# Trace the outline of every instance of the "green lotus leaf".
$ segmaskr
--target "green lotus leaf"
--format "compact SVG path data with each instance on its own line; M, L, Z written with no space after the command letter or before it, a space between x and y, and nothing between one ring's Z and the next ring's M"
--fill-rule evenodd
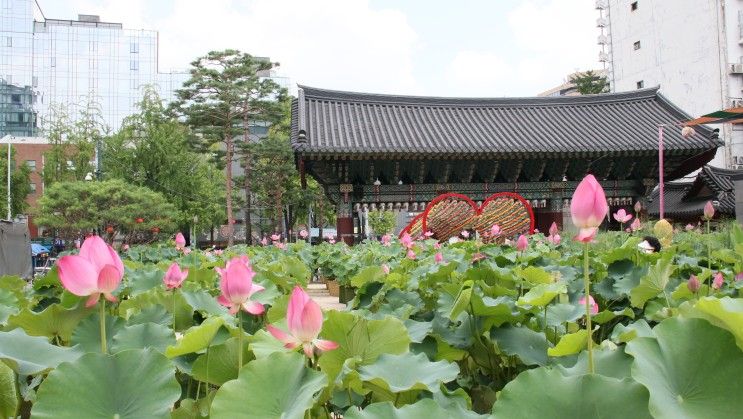
M450 311L445 315L450 319L456 319L460 314L466 310L470 303L472 295L473 289L473 285L472 281L464 281L460 287L453 301Z
M540 284L530 289L525 295L518 299L517 305L526 305L542 307L548 304L558 295L567 291L566 285L563 283L548 283L546 284Z
M216 335L220 327L224 326L224 320L219 317L210 317L198 326L194 326L185 331L182 338L173 346L169 346L165 351L165 355L169 358L173 358L190 353L199 352L208 347Z
M329 311L321 333L321 338L333 341L340 345L337 349L323 353L318 361L322 370L327 373L332 381L340 371L345 360L349 358L361 357L360 365L365 365L374 362L382 353L393 354L399 354L407 352L411 341L404 324L398 319L389 317L379 320L367 320L353 313L334 311Z
M670 253L668 256L660 258L655 265L650 267L646 276L641 279L639 285L630 291L630 298L631 302L634 307L642 308L647 301L657 296L662 292L665 292L665 289L675 268Z
M43 336L51 338L58 337L65 342L69 342L73 331L81 321L82 319L91 314L95 309L86 309L82 303L73 308L67 309L58 304L53 304L42 311L38 313L25 309L15 316L10 317L8 322L10 326L14 326L19 327L25 330L27 334L34 336Z
M548 284L553 282L553 278L551 274L543 269L535 266L528 266L528 267L518 270L518 275L525 281L531 284Z
M15 294L8 290L4 289L0 289L0 325L5 325L7 322L9 317L16 314L20 311L19 306L19 301Z
M431 399L426 399L398 408L397 408L390 402L374 403L361 410L357 407L351 407L342 415L346 419L377 419L381 418L390 419L416 419L427 418L431 419L446 418L459 418L472 419L485 418L486 416L477 414L470 411L464 414L459 410L446 409L441 406Z
M671 318L662 322L653 329L654 338L648 337L636 338L628 343L626 351L634 357L632 377L647 388L650 394L649 408L655 418L737 418L743 410L743 398L731 396L730 390L737 386L743 373L743 354L736 345L734 336L730 332L714 326L704 319Z
M623 347L613 348L606 348L596 347L593 352L595 373L603 376L621 379L631 378L631 370L633 358L626 354ZM564 375L578 376L588 373L588 355L587 351L583 351L578 355L577 362L571 367L557 366Z
M162 354L168 346L175 343L175 338L172 329L165 326L154 323L146 323L123 327L113 338L110 353L115 353L129 349L136 349L153 348Z
M652 418L648 409L648 391L641 385L630 379L621 380L596 374L587 374L566 376L559 370L543 367L523 372L505 386L493 407L493 419L531 419L535 418L546 419L580 418L625 419L648 419Z
M509 325L503 327L491 329L490 335L492 339L496 341L501 351L507 355L516 355L526 365L546 365L548 360L547 352L551 345L548 342L544 333L537 332L523 326L517 327Z
M183 290L181 292L186 302L192 307L194 311L199 311L211 316L229 316L227 308L218 303L215 297L203 290L195 291L189 291Z
M0 332L0 359L5 359L9 361L12 368L20 375L33 375L56 367L63 362L74 361L83 354L78 348L61 347L50 344L47 338L29 336L21 329L15 329L9 332Z
M689 314L693 316L698 316L704 318L714 325L727 330L735 336L739 348L743 349L743 299L735 299L728 297L724 297L719 299L714 297L707 297L699 300L694 307L697 311Z
M163 306L153 306L147 307L127 319L127 324L131 325L149 323L155 323L169 327L172 326L172 317Z
M17 391L16 378L14 371L2 362L0 362L0 417L5 418L16 418L19 399Z
M547 349L547 355L556 357L571 355L578 353L586 347L588 340L588 333L584 328L574 333L563 335L559 342L555 347Z
M325 374L306 367L306 358L298 353L274 353L268 357L252 361L242 368L238 378L224 384L217 392L212 403L210 418L217 419L249 418L254 419L292 418L302 419L306 411L311 408L327 384L328 380Z
M620 316L625 316L634 319L635 315L633 309L627 307L626 309L620 310L615 311L607 310L602 311L592 317L594 323L599 324L604 324Z
M360 272L351 278L350 283L353 287L359 288L368 283L373 282L380 282L384 279L385 275L380 266L368 266L360 271Z
M295 351L295 349L289 349L285 348L283 343L277 339L264 329L258 331L252 336L248 338L250 351L259 359L264 358L275 352L279 352L286 353ZM283 330L287 330L284 327Z
M563 326L565 323L574 322L584 316L585 316L585 305L569 304L550 304L547 309L547 324L550 326Z
M653 336L651 328L645 319L641 319L635 322L625 325L620 324L615 327L612 333L611 339L618 343L626 343L638 337L651 337Z
M138 419L145 418L168 418L172 407L181 395L181 389L175 377L175 368L169 360L153 349L123 351L113 355L89 353L72 362L62 364L49 374L40 387L37 396L37 400L32 409L31 416L38 419L51 418L57 419L102 418Z
M397 393L409 390L423 390L434 391L438 389L440 384L453 381L459 373L458 364L445 361L430 362L425 354L416 354L406 353L397 355L382 354L373 364L362 366L358 369L360 379L393 393Z
M223 343L209 347L206 353L199 356L193 364L192 375L197 380L210 383L216 385L221 385L226 382L238 377L238 351L239 343L237 338L233 337ZM247 343L243 341L243 365L254 358L250 354Z
M404 323L407 329L412 342L421 343L432 329L432 322L423 322L417 321L410 319L406 319Z
M100 322L98 313L94 313L86 318L77 325L72 334L71 341L72 345L77 345L82 352L101 352ZM113 344L113 337L125 327L125 322L122 318L106 315L106 338L107 348L111 348Z
M134 296L145 292L157 287L163 287L164 270L156 269L147 268L149 269L135 269L127 271L126 279L125 279L130 289L130 295Z

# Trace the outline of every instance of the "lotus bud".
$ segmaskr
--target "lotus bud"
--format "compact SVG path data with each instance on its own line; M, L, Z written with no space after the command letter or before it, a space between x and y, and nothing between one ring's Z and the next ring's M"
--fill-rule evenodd
M176 248L180 250L184 248L186 244L186 242L185 238L182 233L178 232L175 237L175 244Z
M720 289L724 283L724 278L722 273L718 271L714 276L712 286L713 289Z
M711 201L707 201L707 202L704 207L703 214L703 218L706 220L710 220L714 217L715 213L715 210L713 205Z
M636 214L639 214L642 210L642 203L639 201L637 201L634 205L634 210Z
M435 255L435 261L436 263L440 263L443 262L444 259L442 254L439 252L438 251Z
M736 274L734 278L735 281L737 282L743 280L743 272L739 272L741 273Z
M553 222L550 227L549 230L549 234L553 236L559 233L559 229L556 223L557 222Z
M691 275L691 276L687 282L687 287L691 293L697 293L699 290L701 285L699 280L696 275Z
M460 233L462 237L466 239L470 237L470 235L469 231L465 230L464 230Z
M382 264L381 269L382 267L382 270L385 274L389 274L390 273L390 269L388 265L386 264Z
M578 241L587 242L591 242L595 237L601 224L609 210L604 191L599 183L593 175L588 175L580 182L573 195L571 202L571 215L574 225L579 229L579 233L574 239Z
M411 260L415 260L416 258L416 253L411 249L409 249L407 253L407 258Z
M516 246L517 250L521 252L525 251L528 247L528 240L526 236L522 234L517 240Z

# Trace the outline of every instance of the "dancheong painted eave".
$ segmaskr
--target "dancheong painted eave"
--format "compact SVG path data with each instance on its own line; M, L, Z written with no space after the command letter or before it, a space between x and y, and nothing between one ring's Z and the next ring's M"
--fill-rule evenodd
M514 159L542 157L647 156L658 153L658 124L666 124L664 142L667 156L690 157L713 151L722 144L709 127L697 126L697 134L689 138L682 138L678 123L690 119L688 115L672 104L654 88L621 93L564 97L504 98L453 98L388 95L337 91L300 86L292 107L292 145L298 155L313 158L378 158L406 156L410 158L432 157L441 158L495 158Z

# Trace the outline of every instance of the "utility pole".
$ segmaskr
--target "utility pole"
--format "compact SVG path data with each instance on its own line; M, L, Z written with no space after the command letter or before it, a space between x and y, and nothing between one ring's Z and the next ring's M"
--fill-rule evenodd
M7 141L7 219L9 222L12 218L12 213L11 208L12 204L11 189L11 143L15 136L7 135L3 137L3 141Z

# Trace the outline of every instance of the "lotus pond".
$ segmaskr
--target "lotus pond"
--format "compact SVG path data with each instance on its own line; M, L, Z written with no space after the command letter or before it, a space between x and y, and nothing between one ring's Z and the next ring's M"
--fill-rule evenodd
M528 238L527 248L467 240L439 246L435 240L418 240L411 244L370 242L352 247L341 244L310 246L303 242L255 247L236 246L223 252L178 250L171 244L132 248L121 254L124 275L107 300L75 295L62 285L58 268L30 283L14 277L0 277L0 416L46 418L450 418L739 418L743 413L743 398L735 396L743 373L743 279L743 231L735 224L708 234L697 231L677 232L660 252L647 254L637 247L651 227L631 233L601 232L587 249L591 291L592 349L589 358L585 300L583 244L564 239L559 245L538 233ZM356 291L346 310L320 313L303 292L313 277L333 280ZM249 270L253 285L247 290L224 283L227 277ZM188 274L182 282L167 272L174 261Z

